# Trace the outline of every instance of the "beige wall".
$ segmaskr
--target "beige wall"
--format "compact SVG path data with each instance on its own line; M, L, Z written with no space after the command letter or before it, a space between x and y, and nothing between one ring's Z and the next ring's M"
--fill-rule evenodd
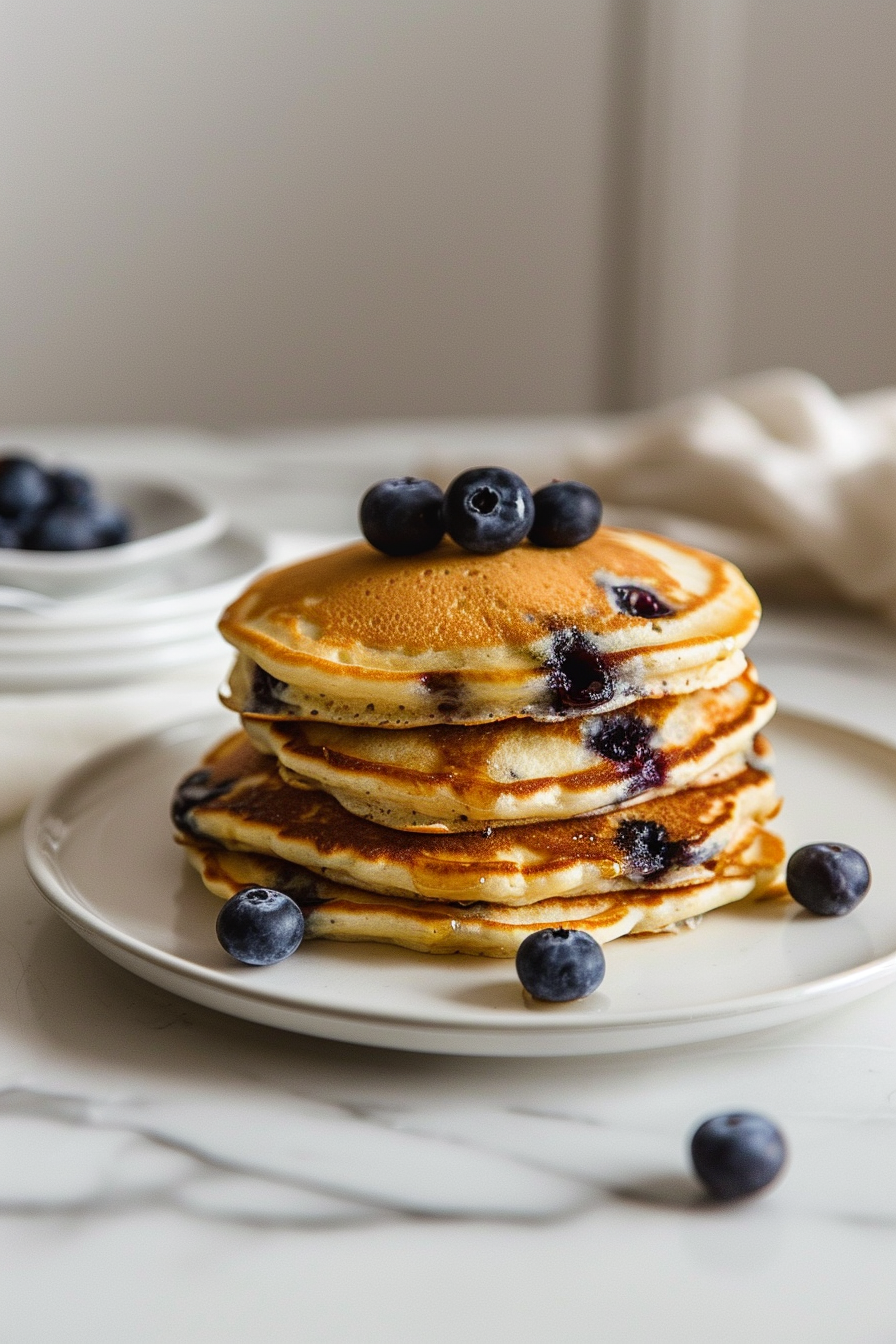
M730 351L731 366L738 371L775 363L810 367L843 392L896 383L896 3L884 0L751 0L745 34L743 118L734 277L735 310Z
M336 417L588 409L600 393L598 239L609 3L570 0L8 0L0 9L0 420L181 420L220 424Z
M0 422L180 421L222 426L387 416L574 412L651 402L728 373L784 362L813 368L844 390L896 380L896 3L880 0L5 0L0 15Z

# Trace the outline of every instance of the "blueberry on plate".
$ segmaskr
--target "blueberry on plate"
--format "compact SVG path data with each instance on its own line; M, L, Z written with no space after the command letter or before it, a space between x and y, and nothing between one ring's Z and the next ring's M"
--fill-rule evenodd
M492 554L511 549L523 541L530 531L534 516L534 506L531 492L524 481L512 471L494 467L468 470L457 477L450 485L445 496L445 528L454 541L466 550L480 554Z
M864 856L851 846L834 843L818 843L805 846L795 851L789 859L786 874L786 884L793 899L814 914L825 916L841 916L852 910L865 896L871 884L870 868Z
M36 462L24 456L10 455L0 458L0 517L16 519L24 515L34 514L50 506L54 500L54 490L50 477Z
M605 972L605 957L599 944L584 930L557 928L545 928L528 935L519 946L516 958L516 970L523 987L533 998L548 1002L567 1002L586 997L596 990L603 980Z
M444 535L443 507L444 499L441 489L433 482L409 477L387 479L371 487L362 498L359 514L362 533L372 546L389 556L407 556L421 553L436 547Z
M596 492L585 484L573 481L564 482L556 481L541 488L533 494L534 519L529 535L530 542L538 547L555 548L575 546L590 538L599 527L602 516L602 503Z
M691 1140L691 1157L696 1174L713 1198L725 1201L739 1199L755 1193L769 1185L779 1174L785 1162L787 1151L783 1134L772 1121L760 1115L746 1112L720 1115L709 1118L698 1127Z
M100 545L95 511L75 505L58 505L41 516L26 535L26 547L33 550L61 552L93 549Z
M281 961L296 951L304 936L304 919L301 909L289 896L276 890L259 887L247 887L225 902L217 917L216 932L221 946L236 960L248 965L265 966Z

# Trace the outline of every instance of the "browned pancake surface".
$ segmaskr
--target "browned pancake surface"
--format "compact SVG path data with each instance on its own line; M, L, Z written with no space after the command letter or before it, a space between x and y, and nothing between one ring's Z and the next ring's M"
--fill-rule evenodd
M403 830L473 830L488 822L504 824L581 815L614 806L641 795L685 786L732 752L745 752L774 712L774 699L749 669L742 677L717 690L640 701L619 712L545 724L521 719L467 727L433 727L401 731L247 718L245 728L258 749L278 756L286 781L323 788L354 814Z
M701 875L746 822L768 817L776 808L773 780L765 772L751 768L716 784L695 787L598 816L447 835L411 834L393 830L351 815L325 792L295 789L282 782L274 759L261 755L241 732L219 745L181 787L175 806L175 821L185 834L229 848L271 853L353 886L436 899L487 899L514 905L528 904L548 896L618 888L632 884L684 882Z
M522 907L509 907L479 902L465 905L382 896L325 880L281 859L254 853L235 853L184 840L185 850L209 891L226 900L248 885L261 885L285 891L300 904L306 916L306 936L313 939L385 942L428 953L462 953L511 958L526 935L544 927L581 928L603 943L627 934L660 932L747 896L784 893L775 886L785 856L782 840L755 824L721 855L713 875L703 882L659 890L639 888L626 893L550 900Z
M578 547L541 549L526 543L493 556L475 556L449 541L422 555L398 558L384 556L364 542L263 575L223 616L221 629L238 647L247 642L267 653L279 634L287 647L294 642L296 617L313 627L321 644L343 648L362 647L413 656L441 650L525 647L569 624L610 638L615 634L640 638L651 625L620 611L608 587L594 580L597 575L644 587L664 599L679 622L717 598L731 584L733 567L720 559L659 538L606 527ZM729 614L729 629L714 632L721 635L737 633L756 616L756 598L742 581L737 586L739 600ZM685 571L692 581L683 581L680 560L687 558L698 561ZM620 647L631 646L629 637L619 640ZM666 628L674 639L674 623Z
M732 679L744 670L742 650L759 620L759 600L736 568L718 557L645 533L603 527L582 545L553 551L524 544L494 556L474 556L448 541L422 556L387 558L363 542L262 576L222 615L220 631L239 651L225 703L240 712L324 719L330 722L412 728L431 722L478 723L521 715L549 719L627 703L641 695L677 694ZM663 604L654 616L639 616L626 606L624 594L633 588L646 591Z

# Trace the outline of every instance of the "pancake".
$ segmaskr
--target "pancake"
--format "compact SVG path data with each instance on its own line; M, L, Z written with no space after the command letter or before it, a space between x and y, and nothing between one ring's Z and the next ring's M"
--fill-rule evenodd
M285 782L324 789L353 814L399 830L464 831L481 829L483 823L506 824L579 816L614 807L630 799L684 788L724 759L739 753L742 765L756 734L774 714L774 697L758 684L753 667L718 691L700 690L686 696L642 700L622 711L545 724L522 718L478 726L437 726L403 731L247 718L243 727L259 750L277 756Z
M350 815L326 792L293 788L282 781L275 760L258 752L242 732L220 743L178 788L172 811L177 830L192 840L284 859L333 880L384 894L444 901L479 901L519 907L554 898L701 882L711 878L714 862L750 822L767 820L777 809L774 782L766 771L748 766L724 778L593 817L445 835L408 834ZM761 759L767 751L760 739L757 750Z
M248 885L269 886L293 895L306 915L306 938L387 943L427 953L462 953L511 958L526 935L542 927L582 928L602 944L628 934L655 933L677 928L711 910L749 896L784 893L778 881L785 850L780 838L756 825L746 827L740 839L722 855L709 881L662 890L641 888L615 895L557 899L520 907L499 906L482 902L466 905L378 896L322 879L285 861L264 855L207 848L183 839L187 855L209 891L226 900Z
M260 576L224 613L219 630L239 652L223 702L243 714L394 728L483 723L515 717L551 721L620 707L646 697L683 694L725 684L744 672L743 648L756 628L760 612L758 598L737 569L721 558L647 533L602 527L590 540L572 548L540 549L526 543L496 555L476 556L447 541L428 553L404 558L385 557L364 542Z

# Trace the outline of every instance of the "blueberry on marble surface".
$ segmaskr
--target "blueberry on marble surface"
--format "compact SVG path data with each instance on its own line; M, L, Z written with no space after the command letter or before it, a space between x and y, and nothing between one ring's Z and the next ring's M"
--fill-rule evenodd
M871 884L871 872L866 859L859 851L847 845L836 843L817 843L805 846L795 851L789 859L786 874L786 884L793 899L812 913L823 916L841 916L850 912L865 896Z
M512 471L492 467L468 470L457 477L448 488L445 497L445 523L447 532L458 545L471 552L481 554L494 554L511 549L523 541L530 531L534 516L534 506L531 492L525 482Z
M605 958L601 947L591 935L584 930L557 928L540 929L527 936L518 949L516 959L517 974L523 987L533 998L548 1002L568 1002L586 997L596 990L603 980L605 972Z
M600 525L602 514L602 503L596 492L585 484L573 481L554 481L533 494L534 520L529 535L530 542L538 547L555 548L575 546L590 538Z
M425 552L438 545L446 531L443 517L444 497L440 488L433 482L410 477L383 480L370 488L362 498L359 513L361 530L368 542L378 550L390 556L408 556Z
M50 477L39 465L28 457L17 455L0 456L0 517L15 520L38 512L49 507L54 502L55 494Z
M241 963L257 966L267 966L288 958L299 946L304 936L304 917L298 905L283 892L261 887L247 887L224 903L216 922L216 932L220 944L229 955Z
M691 1157L696 1174L712 1197L721 1201L740 1199L764 1189L778 1176L784 1164L787 1153L785 1140L779 1128L770 1120L758 1114L745 1112L713 1116L699 1126L691 1139Z
M612 589L619 610L629 615L644 619L659 618L672 614L672 608L655 594L644 588L633 585L619 585Z

